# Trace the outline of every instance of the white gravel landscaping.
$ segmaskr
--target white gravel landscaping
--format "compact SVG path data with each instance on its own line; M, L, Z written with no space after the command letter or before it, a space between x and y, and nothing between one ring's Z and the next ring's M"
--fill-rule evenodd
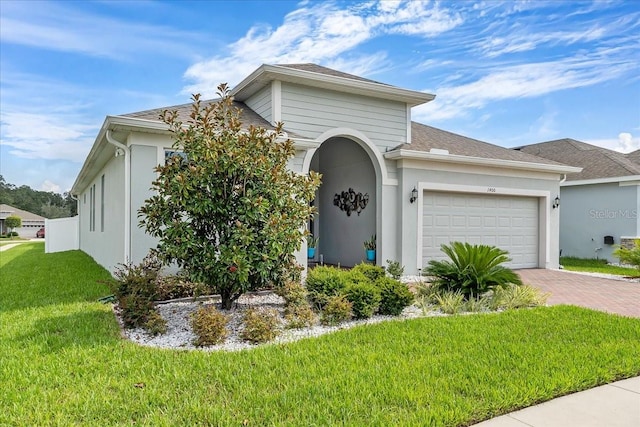
M244 311L250 307L274 308L283 314L284 310L284 299L270 292L260 292L243 295L234 305L234 309L230 311L230 320L228 326L229 334L225 343L213 346L197 347L193 345L195 337L190 325L190 315L203 305L218 304L220 299L214 297L196 301L189 299L157 304L160 315L167 321L167 333L151 337L143 328L123 329L123 334L132 341L141 345L154 347L191 350L196 349L211 351L234 351L253 348L257 345L243 341L240 337L242 329L242 320ZM438 312L423 314L422 310L413 304L405 309L399 317L374 315L371 319L347 321L336 326L325 326L318 324L312 327L297 329L282 329L278 337L273 341L267 344L292 342L300 339L319 336L324 334L365 324L372 324L384 321L399 320L419 317L444 315ZM117 315L118 309L116 305L115 310Z

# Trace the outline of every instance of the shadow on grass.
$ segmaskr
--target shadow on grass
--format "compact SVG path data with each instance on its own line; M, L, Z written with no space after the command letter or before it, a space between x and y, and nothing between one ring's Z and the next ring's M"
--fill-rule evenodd
M49 316L44 316L37 320L23 332L15 335L12 341L22 348L38 348L38 354L47 354L54 353L74 347L94 348L99 346L112 344L120 338L120 331L111 310L101 310L89 307L82 309L76 305L70 307L60 306L60 310L83 310L59 315L53 313Z
M0 313L18 309L40 307L56 304L64 304L78 302L95 301L99 298L110 293L108 287L97 281L109 278L110 274L89 256L81 251L70 251L57 253L45 254L43 243L24 243L7 251L1 252L0 265Z

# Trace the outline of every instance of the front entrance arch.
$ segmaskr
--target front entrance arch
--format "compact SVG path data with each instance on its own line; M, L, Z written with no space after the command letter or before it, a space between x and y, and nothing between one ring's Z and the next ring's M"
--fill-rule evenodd
M316 260L322 255L324 263L345 266L353 266L365 260L363 242L376 233L377 227L378 196L376 171L369 155L362 146L353 140L346 137L332 137L323 142L313 155L308 168L322 174L322 183L317 193L315 203L318 208L319 214L313 224L314 229L310 231L320 239L316 253ZM353 211L349 214L334 204L335 196L351 190L356 194L361 194L367 201L364 209Z

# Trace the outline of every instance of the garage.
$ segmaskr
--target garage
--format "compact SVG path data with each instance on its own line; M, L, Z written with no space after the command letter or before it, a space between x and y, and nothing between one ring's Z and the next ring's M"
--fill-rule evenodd
M441 244L447 244L453 241L461 241L473 244L483 244L492 245L508 251L512 260L508 265L512 268L536 268L539 264L539 224L538 211L539 199L535 197L525 197L509 195L494 195L447 192L425 191L422 200L422 265L426 266L431 259L446 259L440 248Z

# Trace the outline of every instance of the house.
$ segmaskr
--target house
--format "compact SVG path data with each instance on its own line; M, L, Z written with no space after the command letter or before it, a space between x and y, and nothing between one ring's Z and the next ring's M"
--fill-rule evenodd
M244 124L260 125L272 130L276 122L282 121L288 137L295 142L296 154L288 166L294 171L305 174L314 169L324 176L315 201L319 214L309 225L313 234L320 238L315 260L349 267L365 260L363 242L373 235L377 236L376 264L384 265L387 260L397 260L405 266L406 274L414 274L434 258L442 258L439 245L455 240L496 245L509 251L515 268L558 268L558 211L551 206L558 194L561 176L579 169L521 152L514 151L411 121L411 107L433 101L434 95L396 87L312 64L262 65L231 90L236 105L242 108ZM78 197L80 248L110 270L123 261L139 262L157 242L138 225L138 210L149 196L155 168L172 150L171 135L158 117L162 109L177 110L184 119L190 108L189 104L107 117L73 186L72 193ZM306 242L302 242L301 250L295 255L301 264L307 264Z
M566 179L560 185L560 247L563 255L585 258L598 258L616 262L620 261L613 255L616 245L631 246L635 238L640 238L640 218L638 214L640 210L640 150L627 155L572 139L566 138L520 147L519 151L567 164L583 168L579 173L568 174Z
M35 238L37 231L45 226L45 218L27 211L16 208L6 204L0 204L0 234L5 234L10 231L16 231L20 237L27 238ZM5 224L5 219L10 216L16 216L21 218L22 222L22 227L12 230L8 230Z

